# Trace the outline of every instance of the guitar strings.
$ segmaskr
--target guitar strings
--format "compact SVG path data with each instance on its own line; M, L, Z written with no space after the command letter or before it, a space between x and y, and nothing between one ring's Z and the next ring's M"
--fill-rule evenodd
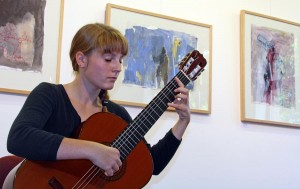
M139 140L138 141L134 141L135 143L139 142L141 138L137 138L137 134L138 135L143 138L143 134L140 133L138 129L143 130L141 131L145 133L145 131L142 126L148 130L151 129L147 126L145 120L146 122L147 120L151 127L155 122L160 117L167 107L167 102L171 102L175 95L174 89L178 87L178 85L174 79L175 77L165 86L167 87L163 88L168 91L163 91L157 95L149 105L149 107L147 110L147 107L141 112L128 128L129 129L126 129L124 133L118 137L113 145L113 147L114 147L118 148L124 157L125 159L126 155L122 150L119 149L123 148L128 155L129 153L130 152L126 151L126 147L130 148L127 144L131 145L131 149L135 147L135 144L130 143L130 141L128 141L134 137ZM190 81L189 80L185 74L181 74L184 72L180 72L175 76L179 78L183 83L187 83ZM167 92L170 94L168 95L172 95L172 99L171 99L163 92ZM162 114L157 114L157 108L159 108L161 113ZM152 124L148 118L152 118L154 122ZM154 113L158 117L154 118L152 117ZM165 109L161 109L160 105L164 106ZM155 101L160 101L160 104L156 104L159 103ZM149 108L149 112L145 111L148 110ZM185 81L183 80L186 79Z
M74 189L78 188L82 187L80 188L85 188L87 185L91 183L91 182L95 177L100 171L100 168L95 165L93 165L85 174L83 177L82 176L78 182L77 180L77 183L71 188Z
M140 114L135 121L135 122L132 123L126 132L122 135L121 136L116 143L115 147L124 149L127 154L129 152L125 149L128 148L129 150L135 146L135 144L128 142L132 137L136 138L139 141L140 138L137 138L143 135L137 130L140 129L144 132L142 125L144 128L148 128L149 127L145 124L150 121L150 119L151 117L154 121L155 119L153 116L158 116L157 112L153 110L152 106L150 106L149 111L145 111L146 114ZM170 86L174 83L170 82ZM158 106L157 106L160 110L161 112L161 108ZM134 135L135 131L138 135ZM152 115L151 115L150 111L152 110ZM146 119L145 118L146 115L148 119ZM123 154L123 156L126 156L126 154ZM153 104L155 105L155 101L152 102L154 102ZM157 96L160 97L161 95ZM162 98L165 99L165 97ZM144 119L146 120L144 121L143 121ZM135 126L138 125L138 127ZM130 145L132 146L127 146ZM146 121L148 122L145 122Z
M135 146L135 144L131 143L129 140L133 137L139 140L138 136L141 136L141 134L138 130L140 127L143 131L143 128L139 126L146 125L145 124L145 122L142 122L142 119L144 114L140 114L135 121L136 122L133 122L123 135L121 135L119 139L118 138L115 144L115 148L116 147L119 149L123 148L124 149L126 153L128 153L127 149L129 149L129 150ZM151 114L149 112L149 117L147 118L153 118ZM126 156L122 150L121 151L123 156ZM140 122L143 124L141 125L139 125L137 123ZM138 135L134 135L134 132L137 132ZM136 124L138 125L138 129L135 125ZM146 110L146 117L148 112ZM151 109L151 106L150 107ZM155 113L156 115L156 112ZM128 146L129 145L131 146Z

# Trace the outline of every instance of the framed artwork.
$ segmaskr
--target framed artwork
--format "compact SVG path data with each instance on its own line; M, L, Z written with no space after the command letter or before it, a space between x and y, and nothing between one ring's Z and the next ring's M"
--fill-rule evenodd
M170 80L178 73L178 64L187 53L195 49L201 53L207 61L207 65L204 72L194 81L186 85L190 90L190 107L192 112L210 114L211 110L211 72L212 26L208 25L167 16L111 4L107 4L106 9L106 24L110 25L117 29L124 34L128 41L129 45L129 52L122 63L123 68L113 90L109 93L112 100L124 105L145 107L166 84Z
M276 125L283 126L291 126L300 127L300 24L244 10L242 10L240 15L241 27L241 105L241 121Z
M61 37L63 10L64 0L32 0L28 1L2 0L0 3L0 92L23 94L28 94L37 85L42 82L58 83L59 79L60 53L61 43Z

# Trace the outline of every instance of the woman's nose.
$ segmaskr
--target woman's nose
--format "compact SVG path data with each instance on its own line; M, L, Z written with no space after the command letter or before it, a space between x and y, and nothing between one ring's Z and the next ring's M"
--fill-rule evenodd
M118 72L118 73L121 72L122 68L122 66L120 62L116 60L115 59L114 64L113 71Z

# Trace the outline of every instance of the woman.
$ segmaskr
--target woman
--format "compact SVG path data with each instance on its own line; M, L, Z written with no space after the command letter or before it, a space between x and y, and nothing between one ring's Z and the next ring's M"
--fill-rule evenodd
M117 30L107 25L97 23L84 25L75 35L72 42L70 52L70 57L75 75L75 79L70 83L63 85L59 84L41 83L32 91L14 122L9 133L7 144L8 151L16 155L31 160L50 160L48 161L71 159L86 159L91 161L95 165L103 169L106 175L111 176L120 169L122 163L118 149L101 144L96 142L71 138L72 134L80 124L87 120L92 115L98 112L107 111L117 115L129 123L132 119L125 108L112 102L108 98L107 91L112 89L121 69L122 60L128 51L128 46L126 38ZM180 81L176 78L179 87L174 91L178 94L174 103L168 103L169 107L175 108L179 116L178 120L171 130L155 145L149 148L153 158L154 166L153 174L159 174L168 163L176 151L186 128L190 120L190 110L188 104L188 91ZM106 102L104 107L102 102Z

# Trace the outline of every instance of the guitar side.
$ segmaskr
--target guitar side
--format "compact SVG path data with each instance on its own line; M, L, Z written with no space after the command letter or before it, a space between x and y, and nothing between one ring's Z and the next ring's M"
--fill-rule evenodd
M87 160L60 160L51 162L49 161L33 161L25 160L16 173L14 183L14 189L28 188L47 189L54 188L58 189L65 188L83 188L85 187L95 189L105 188L109 189L124 188L141 188L146 185L152 176L153 166L152 158L149 149L142 139L123 162L122 168L111 177L107 177L100 169ZM127 124L124 120L110 113L105 113L101 112L93 115L84 123L78 137L79 139L93 141L105 144L111 144L114 139L123 131Z

